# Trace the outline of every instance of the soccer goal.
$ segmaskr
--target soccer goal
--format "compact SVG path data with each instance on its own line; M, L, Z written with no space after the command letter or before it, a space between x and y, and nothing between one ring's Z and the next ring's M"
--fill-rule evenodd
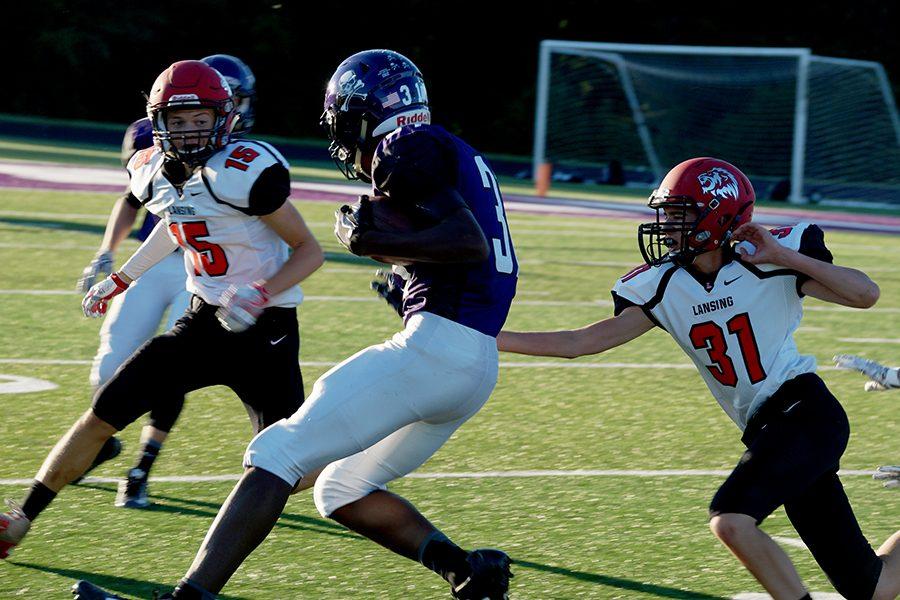
M816 56L804 48L699 47L598 43L545 40L540 47L532 173L539 184L551 172L554 181L579 181L647 186L659 181L668 168L690 157L712 155L735 163L752 178L759 198L786 199L799 204L811 200L900 204L900 119L884 69L879 63Z

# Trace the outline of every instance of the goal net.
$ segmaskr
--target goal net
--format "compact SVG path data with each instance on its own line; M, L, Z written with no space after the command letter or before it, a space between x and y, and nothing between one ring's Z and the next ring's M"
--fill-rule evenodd
M694 156L714 156L733 162L752 178L760 198L827 201L900 202L900 128L896 107L883 69L879 63L813 56L807 49L662 46L546 41L541 46L535 126L534 171L536 177L542 165L552 165L553 180L652 185L672 166Z

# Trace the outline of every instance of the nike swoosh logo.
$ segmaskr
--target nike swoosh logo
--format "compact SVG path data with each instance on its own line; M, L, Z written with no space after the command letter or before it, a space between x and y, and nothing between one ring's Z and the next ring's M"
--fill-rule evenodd
M801 401L798 401L792 404L782 412L785 414L788 414L791 410L799 404L800 404Z
M723 282L725 286L727 286L739 279L744 275L742 275L730 280L726 280Z
M286 335L285 335L280 338L276 340L270 342L271 345L276 345L286 338L288 336Z
M193 196L201 195L204 192L200 191L202 192L195 192L197 193L191 192L190 191L190 195Z

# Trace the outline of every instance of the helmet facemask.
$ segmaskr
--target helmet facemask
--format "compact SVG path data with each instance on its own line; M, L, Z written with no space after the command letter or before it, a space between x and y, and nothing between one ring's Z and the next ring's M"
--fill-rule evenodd
M682 265L690 264L697 253L693 252L688 242L691 238L700 219L687 220L689 216L693 217L698 214L696 203L688 196L674 196L660 195L656 189L651 196L648 205L657 212L655 222L640 224L638 230L639 245L643 258L648 265L655 266L670 262ZM681 219L670 220L665 213L666 208L671 211L680 209ZM673 240L672 235L680 236L680 243Z
M161 106L148 107L148 113L154 128L153 135L154 139L166 155L191 167L195 167L203 163L220 148L228 143L231 130L236 122L232 100L222 102L202 102L180 103L171 101ZM179 110L202 110L211 109L214 115L211 128L182 131L170 131L167 118L171 112ZM181 142L181 149L176 142Z

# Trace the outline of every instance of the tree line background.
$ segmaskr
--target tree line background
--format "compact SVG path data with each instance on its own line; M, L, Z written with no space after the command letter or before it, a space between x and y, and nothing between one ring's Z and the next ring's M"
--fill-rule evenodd
M530 154L539 41L547 38L592 41L665 44L806 47L821 55L882 61L896 91L900 89L900 4L878 0L802 2L680 2L572 0L525 2L395 0L391 2L216 0L134 2L118 0L33 0L5 8L2 42L12 66L4 93L0 93L0 112L99 121L127 123L144 114L143 91L148 91L157 74L173 61L221 52L238 56L250 65L258 78L257 131L272 135L319 137L318 121L325 84L338 63L351 52L385 46L410 57L424 73L436 121L486 151Z

